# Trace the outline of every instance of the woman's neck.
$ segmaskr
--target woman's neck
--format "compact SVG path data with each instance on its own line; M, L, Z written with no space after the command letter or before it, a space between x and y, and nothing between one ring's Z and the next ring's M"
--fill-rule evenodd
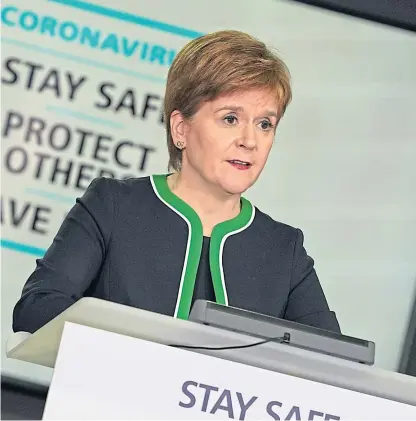
M167 178L169 187L174 194L193 208L201 220L203 227L204 236L210 236L213 229L216 225L227 220L235 218L240 212L240 196L228 194L223 191L219 191L213 186L198 177L187 177L180 173L175 173Z

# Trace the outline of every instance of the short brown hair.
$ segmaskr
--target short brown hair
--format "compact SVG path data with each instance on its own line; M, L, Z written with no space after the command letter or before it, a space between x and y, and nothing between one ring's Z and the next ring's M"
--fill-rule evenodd
M232 30L227 30L208 34L195 39L188 43L176 56L169 70L164 101L164 110L169 158L169 169L179 171L181 167L182 153L173 142L170 126L170 117L173 111L178 110L187 118L191 118L197 111L199 106L202 102L212 100L222 94L249 88L266 88L275 92L279 100L281 116L285 111L291 100L290 74L284 62L268 49L264 43L243 32Z

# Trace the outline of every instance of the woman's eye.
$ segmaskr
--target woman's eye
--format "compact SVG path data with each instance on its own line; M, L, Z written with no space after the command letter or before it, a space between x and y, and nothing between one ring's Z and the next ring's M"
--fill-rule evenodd
M224 117L224 121L229 125L233 125L237 122L237 118L235 116L231 115Z
M273 128L273 124L268 120L262 120L260 123L260 128L261 126L262 130L269 130Z
M260 125L261 129L267 131L267 130L271 130L273 128L273 124L269 121L268 120L264 120L260 122Z

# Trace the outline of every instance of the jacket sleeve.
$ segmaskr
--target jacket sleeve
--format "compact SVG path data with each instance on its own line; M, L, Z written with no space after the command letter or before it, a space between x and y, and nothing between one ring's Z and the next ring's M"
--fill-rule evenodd
M314 268L314 261L307 253L303 245L304 236L301 230L297 229L297 237L294 250L293 266L290 292L284 318L300 323L331 331L340 333L340 327L334 312L330 310L322 288Z
M36 268L24 285L21 297L13 309L13 331L24 331L32 333L54 318L82 297L84 293L98 274L104 259L113 224L114 214L114 200L111 192L109 179L99 178L92 182L82 197L78 199L66 217L52 243L43 258L36 260Z

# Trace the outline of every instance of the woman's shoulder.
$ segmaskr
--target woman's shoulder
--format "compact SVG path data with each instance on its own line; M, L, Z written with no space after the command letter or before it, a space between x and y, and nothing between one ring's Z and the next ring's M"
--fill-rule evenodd
M299 229L293 226L275 219L266 213L255 207L255 217L253 222L255 227L259 230L263 231L263 233L273 233L273 235L279 234L281 236L292 238L297 238L299 234Z
M92 205L96 207L110 207L117 210L133 207L137 207L146 202L153 196L153 190L151 185L150 176L136 178L120 179L105 177L99 177L93 180L83 195L78 201L87 205Z
M99 177L93 180L87 190L93 190L99 192L103 195L127 196L131 195L144 194L152 191L150 176L144 176L144 177L121 179L118 179L106 177Z
M119 194L129 195L132 194L151 192L152 190L150 176L145 176L141 177L134 177L123 179L107 178L107 183L110 189Z

